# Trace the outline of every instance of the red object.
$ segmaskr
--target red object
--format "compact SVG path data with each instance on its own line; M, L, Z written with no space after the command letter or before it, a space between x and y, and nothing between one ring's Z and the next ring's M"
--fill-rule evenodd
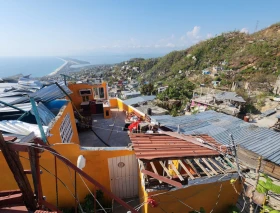
M131 123L128 127L128 128L130 131L131 133L134 128L138 129L137 128L139 124L141 122L139 121L135 121L137 122Z
M220 154L218 151L202 146L204 144L199 145L191 142L191 140L185 139L181 139L165 134L148 134L138 133L136 134L129 134L130 139L137 159L144 159L148 160L160 158L185 157L206 157L219 156ZM221 145L214 139L207 135L200 135L198 136L189 136L193 141L196 137L201 139L219 150ZM226 147L222 147L222 151L226 151Z
M149 197L147 200L148 204L150 204L152 208L159 206L158 205L158 203L153 199Z
M96 114L96 101L90 101L90 106L91 114Z

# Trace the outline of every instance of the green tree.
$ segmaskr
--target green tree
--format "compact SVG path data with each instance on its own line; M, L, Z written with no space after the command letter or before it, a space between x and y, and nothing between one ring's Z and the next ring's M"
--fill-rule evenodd
M192 93L195 88L195 86L192 82L184 80L170 84L166 90L161 93L159 93L156 97L162 101L165 101L169 99L182 100L184 100L192 98Z
M155 94L155 92L154 85L150 83L148 84L144 84L140 89L141 94L146 95L150 95Z

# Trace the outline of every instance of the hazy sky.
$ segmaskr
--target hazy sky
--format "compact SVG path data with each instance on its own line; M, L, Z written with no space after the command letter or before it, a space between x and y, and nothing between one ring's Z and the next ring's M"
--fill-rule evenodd
M53 56L89 55L103 53L162 53L169 52L175 49L183 49L199 41L223 32L237 30L252 33L255 29L258 20L258 29L264 28L272 24L280 21L280 0L230 0L226 1L214 0L194 0L190 1L186 0L97 0L0 0L0 56Z

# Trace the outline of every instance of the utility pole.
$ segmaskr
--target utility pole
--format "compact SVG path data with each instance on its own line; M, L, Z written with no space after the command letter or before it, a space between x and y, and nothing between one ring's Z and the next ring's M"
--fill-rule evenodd
M257 20L255 28L255 32L257 32L258 28L259 21Z

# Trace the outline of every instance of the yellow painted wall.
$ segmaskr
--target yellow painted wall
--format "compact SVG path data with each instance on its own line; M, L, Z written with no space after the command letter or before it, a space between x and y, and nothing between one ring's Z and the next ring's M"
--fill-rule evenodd
M72 163L76 165L78 156L83 155L86 159L86 167L82 170L95 179L109 190L110 190L110 183L108 165L108 158L135 154L133 151L126 150L102 151L103 150L98 151L80 150L79 145L75 144L56 144L52 147L62 155L69 159ZM3 156L0 151L0 166L1 170L0 177L0 191L6 190L19 189L16 184ZM44 197L46 195L47 201L55 205L56 203L56 195L55 180L54 176L42 169L43 173L41 177ZM74 188L73 184L74 178L74 173L70 168L69 171L66 165L57 160L58 176L67 186L72 193L74 193ZM62 183L58 181L58 185L59 207L68 207L75 204L74 199ZM41 154L40 164L49 171L54 174L55 170L54 156L46 151ZM80 177L77 174L77 187L79 199L81 202L87 194L89 194ZM29 162L27 159L21 159L24 169L30 169ZM28 158L27 153L20 153L20 155ZM94 187L86 181L92 191ZM28 175L30 182L31 180L31 175Z
M117 98L113 98L109 99L109 100L111 108L118 108L118 103Z
M196 210L199 211L202 206L207 213L209 213L215 206L213 213L220 213L227 212L228 207L231 205L235 205L238 199L238 195L235 191L229 180L226 181L207 184L194 185L183 189L179 189L175 191L171 191L167 193L161 194L159 193L168 192L165 190L161 190L153 192L146 192L142 184L139 188L139 193L140 203L146 202L148 197L154 195L153 199L160 205L153 208L150 204L145 204L141 209L141 213L163 213L162 209L169 213L180 213L184 212L187 213L193 210L183 204L178 200L182 201ZM241 182L235 181L235 186L238 192L240 192L242 188ZM217 205L215 208L221 185L222 182L222 189L220 197Z
M71 102L67 102L67 104L61 108L60 112L58 114L50 126L50 135L52 136L47 137L47 139L50 144L61 143L62 143L62 140L60 134L60 129L59 129L63 120L69 112L71 124L72 125L73 135L71 139L71 143L75 143L78 144L80 143L77 130L76 124L75 120L72 106Z
M131 112L135 112L139 114L145 118L145 114L140 111L129 105L126 105L121 99L117 98L118 99L110 99L111 108L112 107L117 107L120 109L118 110L129 112L129 113Z

